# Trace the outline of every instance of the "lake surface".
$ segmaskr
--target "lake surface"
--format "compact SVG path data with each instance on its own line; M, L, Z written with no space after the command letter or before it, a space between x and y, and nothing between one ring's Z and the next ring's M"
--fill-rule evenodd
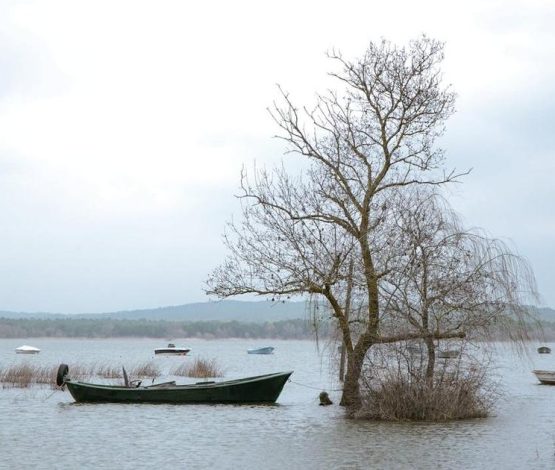
M0 468L20 469L85 468L136 468L298 469L430 469L490 469L555 468L555 387L539 385L530 371L535 368L555 370L555 354L537 355L534 348L529 358L518 357L502 345L497 348L496 360L504 394L491 418L439 424L374 423L346 420L340 406L318 407L318 393L327 389L333 401L338 402L336 371L330 366L327 352L320 353L311 341L174 340L175 345L192 347L191 355L183 357L154 357L153 348L165 346L168 342L152 339L113 339L99 340L65 339L0 340L0 367L22 362L50 365L64 363L124 365L128 368L148 360L154 360L166 375L173 366L197 356L217 359L228 379L294 369L292 382L287 383L276 406L75 404L69 393L36 386L28 389L0 389ZM14 348L26 343L41 348L41 353L33 356L15 355ZM246 348L270 345L276 347L274 355L247 355ZM183 383L197 380L180 378Z

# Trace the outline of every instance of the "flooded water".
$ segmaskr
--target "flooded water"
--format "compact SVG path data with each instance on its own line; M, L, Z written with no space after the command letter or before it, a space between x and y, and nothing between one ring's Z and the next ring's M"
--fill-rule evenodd
M540 386L530 371L535 368L555 369L555 354L543 355L531 354L529 359L517 357L501 346L498 350L496 363L505 391L492 418L441 424L371 423L345 420L340 406L319 407L318 391L327 390L334 401L338 401L336 374L329 366L326 354L319 355L314 343L308 341L174 340L177 346L192 347L191 355L183 357L154 357L152 349L166 345L166 341L147 339L72 340L34 339L30 340L0 340L0 368L20 361L54 366L61 362L86 364L133 365L152 358L166 374L174 366L195 356L214 358L224 368L226 379L287 370L295 371L275 406L75 404L69 393L38 387L27 389L0 389L0 468L22 469L27 468L131 468L306 469L348 469L369 468L386 469L555 468L555 387ZM36 356L15 355L14 348L27 343L42 349ZM267 345L276 347L274 355L247 355L246 348Z

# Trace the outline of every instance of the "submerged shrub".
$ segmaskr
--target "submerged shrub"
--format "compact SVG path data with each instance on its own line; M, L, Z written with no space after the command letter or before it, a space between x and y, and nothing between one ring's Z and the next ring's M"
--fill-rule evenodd
M375 377L366 383L362 396L363 401L362 406L355 414L356 418L366 419L396 421L410 420L417 421L440 421L487 417L498 395L494 384L488 381L482 367L471 367L464 370L457 370L453 372L437 374L432 380L427 379L424 374L407 374L399 371L389 372L379 378Z

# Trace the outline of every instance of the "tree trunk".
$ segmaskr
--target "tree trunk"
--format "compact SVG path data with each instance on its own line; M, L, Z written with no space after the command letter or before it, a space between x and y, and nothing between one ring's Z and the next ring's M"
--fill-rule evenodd
M355 409L359 408L361 403L359 379L361 375L363 362L367 349L361 348L356 348L348 354L347 370L345 375L342 396L340 403L340 405Z
M428 359L426 373L426 379L429 385L433 385L433 379L435 367L435 346L432 338L428 336L425 341L427 347Z
M346 324L348 325L351 303L351 298L353 278L353 272L354 264L351 258L349 266L349 272L347 288L345 305L344 314ZM346 349L346 345L342 335L341 353L340 358L340 364L339 379L342 383L344 380L345 370Z

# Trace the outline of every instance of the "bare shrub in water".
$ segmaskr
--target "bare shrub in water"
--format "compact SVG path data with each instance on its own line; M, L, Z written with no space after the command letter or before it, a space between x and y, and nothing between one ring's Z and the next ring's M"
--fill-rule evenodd
M220 377L224 376L223 370L221 368L214 359L195 358L191 363L185 363L171 370L172 375L200 378L205 378Z
M363 419L394 421L441 421L487 417L491 411L499 394L496 383L488 377L489 362L465 355L455 360L449 359L442 361L435 371L433 378L428 377L426 362L421 357L407 356L405 351L397 351L396 364L380 367L373 366L371 375L366 371L362 395L363 399L361 408L352 416Z

